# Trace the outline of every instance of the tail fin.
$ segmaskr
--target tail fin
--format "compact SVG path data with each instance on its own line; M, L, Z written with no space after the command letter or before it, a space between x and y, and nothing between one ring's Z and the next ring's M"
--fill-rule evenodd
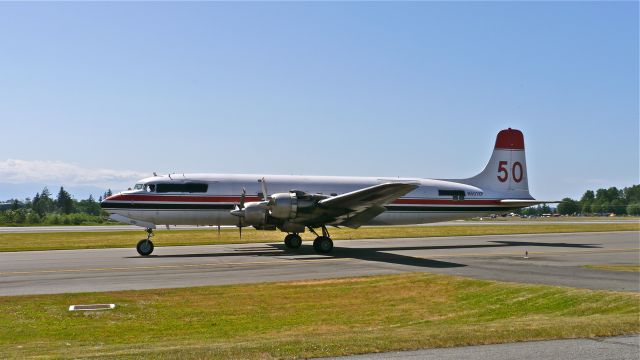
M497 136L493 153L485 169L479 174L471 178L460 180L460 182L479 187L485 191L499 197L514 199L533 199L529 193L528 186L527 171L525 154L524 139L522 132L514 129L508 128L499 132Z

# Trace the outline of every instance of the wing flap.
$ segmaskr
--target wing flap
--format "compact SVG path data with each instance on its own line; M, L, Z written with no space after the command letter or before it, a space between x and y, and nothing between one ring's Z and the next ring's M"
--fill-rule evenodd
M351 228L358 228L380 214L386 211L386 208L382 206L377 205L358 213L353 214L351 213L337 219L335 222L339 225L345 226Z

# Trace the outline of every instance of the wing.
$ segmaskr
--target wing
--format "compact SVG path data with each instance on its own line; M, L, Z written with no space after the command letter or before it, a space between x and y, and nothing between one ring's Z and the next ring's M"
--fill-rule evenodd
M318 217L311 222L320 222L333 225L342 225L352 227L358 227L386 210L383 206L412 191L418 187L419 183L401 183L395 182L381 184L361 189L322 200L318 202L317 206L321 211Z

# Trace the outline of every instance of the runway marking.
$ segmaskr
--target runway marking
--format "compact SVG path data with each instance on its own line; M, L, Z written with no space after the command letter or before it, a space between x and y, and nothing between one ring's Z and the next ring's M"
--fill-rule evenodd
M89 268L73 269L38 270L34 271L20 271L0 272L0 276L19 275L26 275L64 273L99 272L118 271L125 271L167 269L195 268L200 267L218 267L262 265L285 265L300 261L329 262L341 261L364 260L356 257L352 258L348 257L342 258L329 257L325 258L297 257L285 259L275 259L267 261L234 262L222 263L210 263L188 264L163 265L121 267ZM542 251L529 251L529 255L540 255L594 253L607 253L639 251L640 248L615 248L613 249L594 249L572 250ZM467 257L518 256L523 254L523 250L518 252L486 253L439 254L436 254L425 257L419 257L425 259Z
M175 269L201 267L218 267L239 266L254 265L277 264L292 264L291 260L299 260L299 257L285 260L278 259L267 261L254 262L222 263L211 263L189 264L167 265L142 266L124 267L89 268L73 269L38 270L34 271L22 271L0 272L0 276L15 275L29 275L55 273L71 273L94 272L121 271L147 270L162 269ZM353 260L348 258L304 258L305 261L323 262Z

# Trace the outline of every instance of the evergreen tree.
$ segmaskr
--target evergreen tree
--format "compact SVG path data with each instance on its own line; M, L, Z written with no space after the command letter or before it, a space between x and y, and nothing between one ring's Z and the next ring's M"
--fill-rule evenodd
M42 203L40 198L40 194L38 193L36 193L32 201L32 210L36 212L41 217L45 215L45 212L42 207Z
M108 189L103 195L103 199L105 199L113 195L112 194L112 193L111 189Z
M42 191L40 195L41 209L42 207L43 214L49 213L53 211L55 206L53 199L51 198L51 194L46 186L45 186Z
M73 201L69 193L62 187L61 187L57 197L57 201L56 202L58 210L59 211L64 214L70 214L73 210Z

